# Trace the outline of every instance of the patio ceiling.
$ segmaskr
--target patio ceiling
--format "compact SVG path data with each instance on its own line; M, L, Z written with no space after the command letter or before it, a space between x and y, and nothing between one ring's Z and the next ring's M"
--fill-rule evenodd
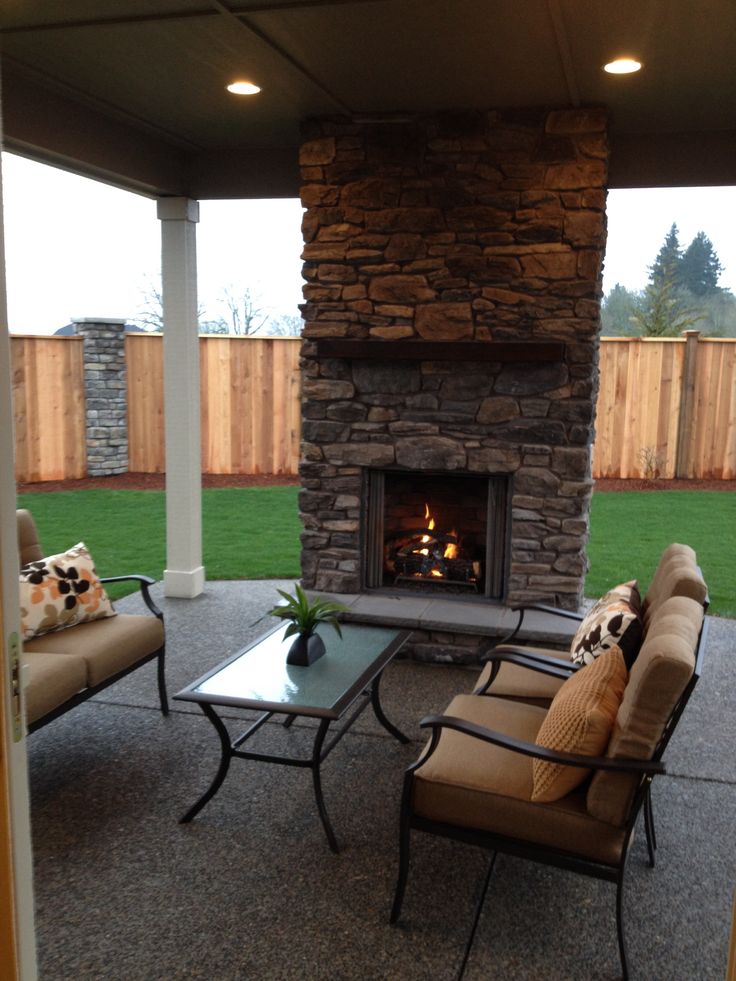
M607 105L611 113L611 186L638 186L736 183L736 87L732 81L736 47L736 5L730 0L616 0L364 0L113 0L104 4L86 0L6 0L0 12L5 148L152 195L183 195L195 198L292 196L298 193L297 149L300 119L313 114L410 113L454 108ZM600 66L620 54L632 54L645 64L639 75L620 77L605 75ZM263 87L257 97L236 97L224 91L226 83L243 76Z

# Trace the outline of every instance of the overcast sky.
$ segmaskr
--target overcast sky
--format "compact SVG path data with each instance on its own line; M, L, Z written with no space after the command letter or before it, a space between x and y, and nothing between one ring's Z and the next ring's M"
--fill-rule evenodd
M2 157L9 325L12 333L52 333L75 317L111 317L133 319L142 308L146 289L157 282L160 266L160 231L155 201L5 153ZM295 200L201 202L197 239L200 304L209 320L223 314L219 302L223 289L252 289L264 311L274 317L296 313L301 297L301 205ZM644 288L648 271L673 221L677 222L683 247L702 229L711 240L725 270L719 284L736 292L736 187L724 188L622 190L608 192L608 238L603 287L607 293L617 282L631 289Z

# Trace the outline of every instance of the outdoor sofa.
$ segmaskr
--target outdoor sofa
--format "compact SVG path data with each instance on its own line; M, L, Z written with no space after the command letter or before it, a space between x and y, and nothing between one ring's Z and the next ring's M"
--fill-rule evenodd
M162 713L168 715L168 702L165 684L165 636L163 615L150 597L149 587L156 581L142 574L98 578L91 557L82 542L65 553L46 557L39 541L34 520L29 510L17 510L17 519L23 643L21 657L21 683L23 687L28 732L35 731L155 658L157 665L158 696ZM138 582L143 600L152 615L117 614L105 593L104 583L127 581Z

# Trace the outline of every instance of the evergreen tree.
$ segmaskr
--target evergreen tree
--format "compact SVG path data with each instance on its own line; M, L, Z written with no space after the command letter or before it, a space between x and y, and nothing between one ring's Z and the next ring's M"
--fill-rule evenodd
M711 241L701 230L692 241L684 253L678 267L678 284L684 287L694 295L700 297L719 291L718 280L723 269Z
M641 298L641 294L629 290L618 282L603 299L601 307L601 333L605 336L625 336L634 335L639 333L634 317L638 311Z
M656 277L653 273L642 297L639 308L632 318L639 328L642 335L655 337L679 335L682 331L691 327L704 318L702 312L696 309L685 307L682 296L678 294L673 274L669 273Z
M683 253L679 241L679 233L676 223L673 223L653 264L650 268L650 283L660 284L666 280L670 280L674 285L678 285L678 275Z

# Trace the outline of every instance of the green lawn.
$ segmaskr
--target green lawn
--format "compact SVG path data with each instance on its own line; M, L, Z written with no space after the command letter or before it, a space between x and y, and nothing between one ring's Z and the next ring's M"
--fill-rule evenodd
M53 493L30 493L19 495L18 505L32 511L46 555L61 551L83 540L93 557L100 576L138 572L162 579L165 560L165 497L162 491L126 491L91 490ZM297 511L297 487L280 486L268 488L207 489L203 491L203 559L208 579L289 578L299 576L300 524ZM124 586L110 586L109 591L114 598L132 590Z
M591 597L600 596L610 584L635 577L645 589L654 570L658 556L669 543L676 541L691 545L695 550L709 589L711 604L709 613L736 619L736 564L733 551L736 526L736 494L730 492L686 491L643 492L598 492L593 494L589 550L589 571L584 592Z
M728 492L668 491L660 492L599 492L593 498L586 596L597 597L613 584L634 577L646 588L661 550L673 540L688 543L695 549L710 590L712 613L736 618L736 564L732 553L736 515L736 495ZM165 562L165 519L163 491L96 491L20 494L19 506L32 510L46 554L61 551L83 539L94 557L100 576L140 571L160 580ZM204 489L203 498L204 562L208 579L295 578L299 576L299 531L296 487ZM112 587L112 596L123 595L126 587Z

